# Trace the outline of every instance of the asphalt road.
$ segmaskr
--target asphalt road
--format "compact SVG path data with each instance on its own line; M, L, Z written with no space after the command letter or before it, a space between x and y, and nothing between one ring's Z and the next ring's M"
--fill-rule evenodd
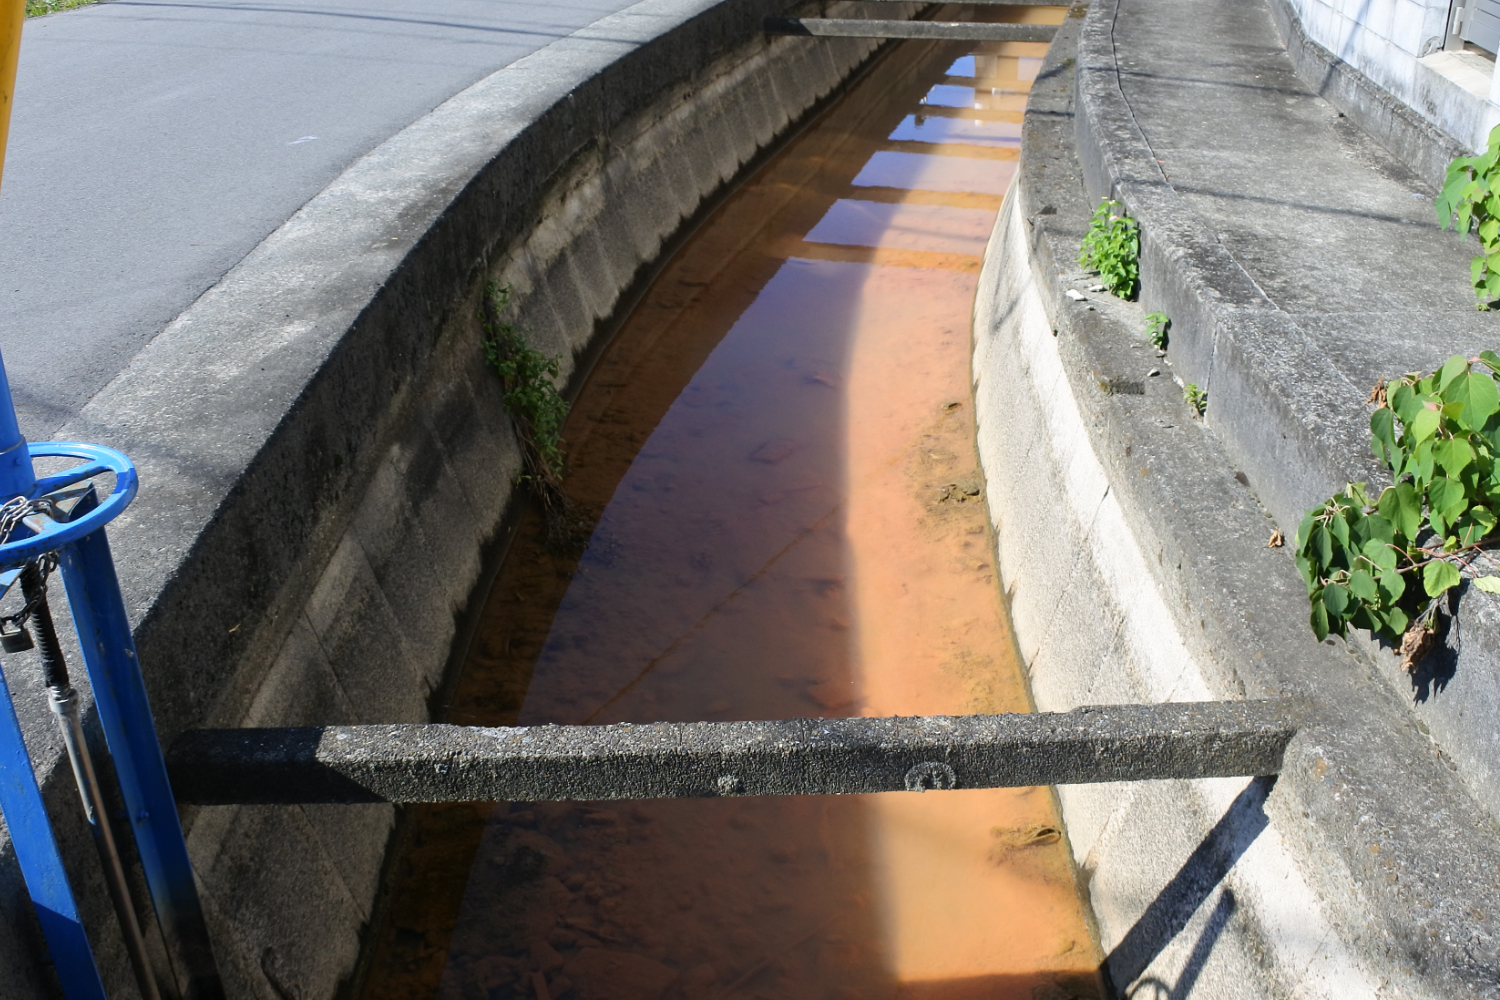
M420 0L321 0L309 3L115 0L31 20L25 26L10 139L0 197L0 342L24 432L31 441L46 440L172 319L357 158L483 76L632 3L628 0Z

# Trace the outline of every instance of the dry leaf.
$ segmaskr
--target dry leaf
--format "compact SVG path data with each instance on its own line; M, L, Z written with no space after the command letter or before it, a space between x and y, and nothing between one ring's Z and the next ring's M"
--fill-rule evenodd
M1368 404L1372 403L1376 405L1377 409L1387 406L1387 379L1381 378L1372 389L1365 402Z
M1278 548L1284 546L1284 537L1282 531L1278 528L1273 531L1267 543L1267 548Z
M1402 667L1406 672L1414 674L1421 660L1427 655L1434 643L1435 633L1428 628L1425 621L1419 620L1411 625L1404 635L1401 643Z

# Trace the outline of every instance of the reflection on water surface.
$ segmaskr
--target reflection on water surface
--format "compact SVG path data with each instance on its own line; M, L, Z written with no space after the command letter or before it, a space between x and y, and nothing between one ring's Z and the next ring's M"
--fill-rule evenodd
M526 522L493 588L449 720L487 725L1023 711L1030 705L998 589L973 437L969 375L970 319L980 256L1015 167L1024 95L1039 66L1043 45L904 43L726 203L665 268L591 375L565 430L571 466L566 488L596 524L584 552L567 558L546 550L540 523ZM366 998L646 1000L1056 999L1100 995L1097 950L1078 898L1054 800L1046 788L905 795L440 807L415 814L364 992ZM1009 19L1058 21L1063 10L1016 8Z

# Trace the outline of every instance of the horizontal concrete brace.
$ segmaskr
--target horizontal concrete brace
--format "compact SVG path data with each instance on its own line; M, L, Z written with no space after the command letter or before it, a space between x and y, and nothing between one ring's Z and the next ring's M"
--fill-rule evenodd
M1298 727L1287 703L1250 701L1092 707L1059 714L1030 714L488 728L441 725L386 725L283 729L202 730L183 733L167 755L176 796L184 803L217 804L587 800L734 795L840 794L954 788L1008 787L1134 780L1278 774L1284 750Z
M970 6L1017 6L1040 7L1071 7L1075 0L945 0L949 3ZM909 0L887 0L887 2L909 2Z
M1008 24L820 18L766 18L765 29L768 34L785 35L895 39L921 39L986 41L1051 42L1057 28L1051 25Z

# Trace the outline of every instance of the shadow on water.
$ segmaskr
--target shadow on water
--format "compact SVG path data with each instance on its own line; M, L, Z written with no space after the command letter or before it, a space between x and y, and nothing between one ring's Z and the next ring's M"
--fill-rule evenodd
M540 517L528 513L494 583L447 721L487 725L1024 711L1030 704L994 573L969 398L970 315L981 253L1017 161L1020 115L1043 45L904 43L720 208L662 272L592 372L564 430L570 465L565 488L594 525L581 555L549 551ZM793 1000L1054 1000L1101 996L1098 953L1078 893L1054 798L1046 788L910 795L439 806L412 809L360 996L366 999ZM1005 19L1057 21L1063 11L1016 8Z

